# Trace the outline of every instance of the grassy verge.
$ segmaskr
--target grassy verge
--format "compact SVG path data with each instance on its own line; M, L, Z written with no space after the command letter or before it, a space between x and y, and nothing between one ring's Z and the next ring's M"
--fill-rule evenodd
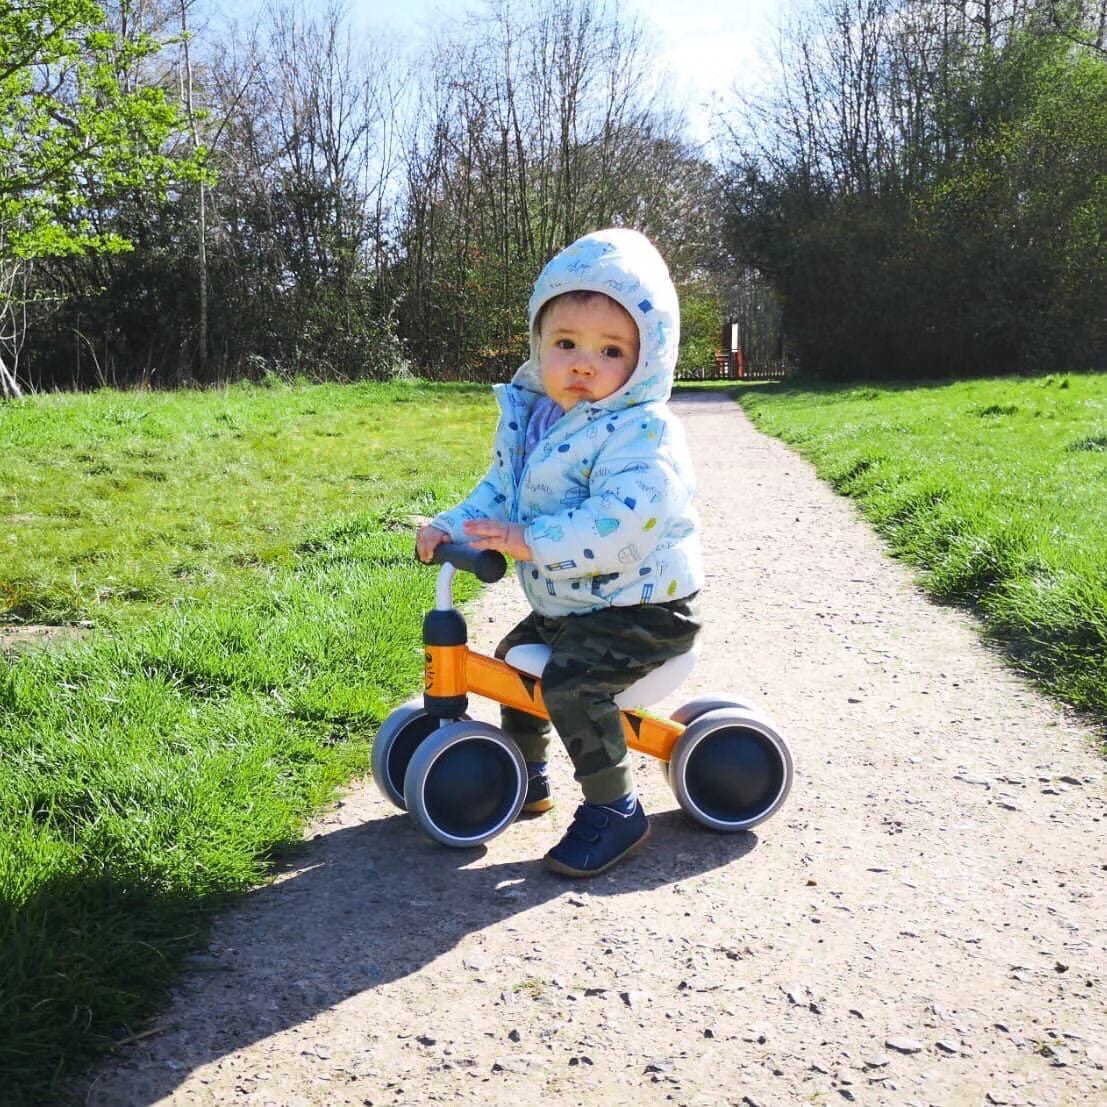
M918 568L921 582L938 600L970 605L1013 660L1055 694L1107 722L1107 536L1102 507L1107 501L1107 373L908 386L827 388L773 385L742 390L738 398L760 428L794 445L838 491L855 499L898 557Z
M54 623L89 619L100 625L140 621L173 605L214 603L296 563L303 531L318 521L365 512L425 510L449 484L445 474L478 468L487 457L473 457L473 444L493 417L486 388L457 386L445 390L401 382L389 385L254 388L245 385L218 392L60 394L0 407L0 439L5 443L4 480L0 487L0 620Z
M274 852L295 841L305 816L368 761L367 739L388 709L419 685L419 622L433 595L433 573L413 567L410 516L449 502L472 481L488 460L471 443L487 440L495 413L485 388L390 386L235 388L228 392L44 397L0 408L7 480L0 494L4 576L0 589L8 620L80 621L93 627L84 638L55 649L0 656L0 1063L8 1103L48 1103L59 1078L129 1031L154 1003L222 898L261 879Z

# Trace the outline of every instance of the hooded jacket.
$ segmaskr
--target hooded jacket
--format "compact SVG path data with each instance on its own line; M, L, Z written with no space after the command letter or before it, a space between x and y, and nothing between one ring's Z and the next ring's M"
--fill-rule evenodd
M679 311L676 293L663 258L645 236L625 228L612 228L583 236L551 260L539 275L529 305L531 355L508 383L493 387L500 409L492 463L485 477L462 503L431 521L455 541L464 541L463 522L480 517L522 523L534 561L517 563L517 574L532 609L552 618L609 607L666 602L690 596L703 584L698 521L693 505L694 475L682 428L668 407L679 343ZM536 401L544 394L538 362L540 340L534 322L545 302L573 289L601 292L616 300L631 316L639 329L639 360L624 386L597 402L582 400L557 421L523 464L525 430Z

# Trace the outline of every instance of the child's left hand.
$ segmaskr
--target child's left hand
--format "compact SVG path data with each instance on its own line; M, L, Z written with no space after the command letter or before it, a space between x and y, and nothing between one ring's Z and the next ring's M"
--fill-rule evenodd
M522 524L505 523L489 519L478 519L464 522L463 528L472 545L478 549L494 549L510 556L517 561L533 561L533 555L524 538L525 528Z

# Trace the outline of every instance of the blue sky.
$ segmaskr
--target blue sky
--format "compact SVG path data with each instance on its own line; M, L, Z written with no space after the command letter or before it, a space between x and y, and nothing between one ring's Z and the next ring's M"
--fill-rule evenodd
M682 96L681 102L692 103L709 100L712 95L725 95L733 85L749 89L763 77L781 12L787 6L779 0L732 0L721 3L717 0L627 0L627 7L637 11L657 27L660 34L658 45L677 82L686 87L687 98Z

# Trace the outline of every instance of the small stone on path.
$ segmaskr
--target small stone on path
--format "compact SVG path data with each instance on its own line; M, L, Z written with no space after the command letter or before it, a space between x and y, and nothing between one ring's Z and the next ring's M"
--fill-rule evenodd
M924 1044L918 1040L906 1038L896 1038L888 1038L885 1043L886 1047L901 1053L908 1054L914 1054L920 1052L924 1049Z

